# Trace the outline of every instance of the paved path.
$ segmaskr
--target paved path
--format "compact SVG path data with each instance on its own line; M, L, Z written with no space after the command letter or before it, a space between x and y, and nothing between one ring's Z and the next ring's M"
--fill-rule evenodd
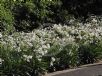
M67 70L58 72L56 72L45 76L102 76L102 64L98 64L96 65L90 65L92 66L88 65L90 66L85 66L80 68Z

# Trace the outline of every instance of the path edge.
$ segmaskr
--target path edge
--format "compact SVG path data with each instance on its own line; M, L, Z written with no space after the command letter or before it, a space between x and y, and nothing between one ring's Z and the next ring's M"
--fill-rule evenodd
M43 76L54 76L60 74L66 73L74 71L81 69L82 69L93 66L102 65L102 61L101 61L99 62L98 62L91 64L82 65L72 69L62 70L63 71L58 71L51 73L49 73Z

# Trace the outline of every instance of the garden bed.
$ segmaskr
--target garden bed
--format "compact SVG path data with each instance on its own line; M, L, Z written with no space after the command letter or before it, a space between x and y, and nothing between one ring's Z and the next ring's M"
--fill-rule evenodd
M6 34L3 32L0 33L0 74L3 75L19 75L23 76L27 75L33 75L38 76L45 73L46 72L52 72L66 69L76 67L81 65L93 63L97 61L102 59L102 26L101 26L97 24L97 20L93 19L90 23L85 24L79 23L78 22L76 26L70 26L64 25L58 24L60 25L55 24L52 28L48 29L47 28L43 29L36 29L29 33L19 32L15 32L12 34Z

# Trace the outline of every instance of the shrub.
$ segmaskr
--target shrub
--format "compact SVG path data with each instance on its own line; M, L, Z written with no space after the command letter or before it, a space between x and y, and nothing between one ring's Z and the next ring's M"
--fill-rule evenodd
M47 7L49 3L49 1L40 0L42 1L39 0L35 1L31 1L21 2L23 1L15 3L13 10L12 10L14 15L15 21L15 28L19 31L31 31L35 28L39 28L38 27L42 25L40 24L44 24L42 23L47 22L46 19L47 17L48 19L47 14L49 13L47 9Z
M35 28L38 28L40 25L40 27L44 26L40 24L49 23L59 23L68 24L70 19L72 18L72 15L70 15L68 10L64 9L64 7L62 7L62 1L58 0L59 1L53 0L55 1L45 0L47 1L43 0L31 1L27 1L21 0L23 1L19 1L15 0L15 1L10 0L12 1L6 0L1 0L0 3L6 10L7 8L7 13L9 9L9 13L13 13L14 18L13 23L14 21L14 26L17 31L24 31L26 32L31 31ZM10 14L6 16L8 18L13 19L8 16L12 14Z
M10 8L9 6L9 10L12 6L12 9L11 10L14 16L15 25L14 25L18 32L19 31L24 31L28 32L26 31L31 31L35 28L42 27L43 25L41 24L48 23L60 23L67 24L68 22L72 17L72 15L70 15L68 11L63 8L61 8L62 4L62 2L60 1L52 1L46 0L48 1L42 0L39 0L35 1L20 1L12 2L12 4Z
M55 67L57 68L56 69L60 68L61 69L59 70L64 69L71 67L77 66L78 62L78 52L77 48L79 48L75 45L71 44L66 44L68 45L65 45L61 51L59 51L61 52L57 54L56 57L58 60L55 62L57 63ZM57 66L58 67L56 67L56 66Z
M93 28L93 23L91 24L85 24L84 26L80 26L80 22L77 27L73 26L67 26L57 25L55 24L50 30L50 31L47 29L36 29L32 32L28 33L20 32L16 32L10 35L7 35L0 33L0 75L25 75L29 76L30 75L34 75L36 76L40 74L45 73L45 71L50 72L58 70L67 69L65 68L75 67L79 65L91 63L95 62L102 59L102 34L101 32L102 26L94 27ZM96 22L95 20L94 22Z
M38 20L36 15L33 13L35 5L34 4L29 2L30 3L16 3L13 10L12 9L15 20L15 25L14 25L17 31L28 31L34 29L34 27L38 27L39 26L35 25L36 20Z
M91 44L81 45L79 49L79 58L80 64L86 64L93 63L97 61L97 59L101 59L102 50L100 49L102 49L102 45L99 43L95 44Z
M0 31L6 31L10 32L14 30L13 23L13 16L10 10L5 8L1 5L0 6Z
M63 6L65 10L66 8L70 13L74 15L75 18L79 18L83 20L85 20L89 17L91 16L89 15L94 15L92 14L97 15L101 15L102 13L101 9L102 7L101 5L102 1L100 0L95 1L97 0L61 0L62 4L62 8Z
M43 74L44 74L46 67L45 62L39 61L37 57L37 53L32 51L34 49L30 48L28 49L26 48L27 51L21 50L21 52L19 52L15 49L13 48L12 50L12 46L8 45L5 45L7 46L1 44L0 47L1 47L0 50L0 60L1 58L0 63L0 75L8 75L6 76L10 75L11 76L15 75L19 76L17 75L23 76L27 75L25 76L33 75L31 76L35 75L33 76L39 76Z

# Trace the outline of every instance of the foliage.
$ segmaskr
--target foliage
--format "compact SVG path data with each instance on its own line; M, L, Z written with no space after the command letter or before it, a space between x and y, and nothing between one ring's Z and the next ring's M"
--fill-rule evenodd
M61 0L62 1L62 3L63 4L62 7L63 7L68 10L71 14L74 14L75 18L79 18L83 20L86 20L88 17L90 17L90 15L101 15L102 14L101 8L102 8L102 5L101 5L102 4L102 1L101 0ZM81 18L80 17L81 17Z
M11 76L14 75L18 75L22 76L26 75L27 76L31 75L40 76L42 74L44 74L43 70L44 72L46 67L45 65L45 62L39 61L37 57L37 53L33 52L32 50L33 50L32 48L28 49L26 48L27 51L23 51L24 49L20 52L19 52L15 49L13 48L9 45L8 44L5 48L5 46L1 44L0 47L1 47L0 50L0 60L1 58L0 63L0 69L1 67L0 71L0 75L8 75L6 76L11 75Z
M15 20L15 26L14 24L15 28L19 31L23 31L21 30L25 31L28 31L34 29L35 25L34 27L35 23L35 21L38 20L36 15L34 13L35 9L34 11L35 7L34 4L33 4L29 2L30 3L18 3L15 5L13 11L12 9ZM37 25L36 24L36 26L37 26Z
M69 68L75 66L77 66L78 62L78 56L77 52L78 54L77 50L78 52L77 48L78 48L76 45L72 44L66 44L60 52L60 54L59 52L56 56L56 59L59 59L54 63L56 63L55 66L56 70L60 70Z
M95 11L99 7L98 5L99 1L101 4L101 1L97 0L81 0L83 1L77 0L0 0L0 75L15 76L34 76L39 76L47 71L47 72L51 72L59 70L67 69L68 68L73 67L84 64L93 63L97 61L102 59L102 29L101 22L102 24L101 18L98 18L93 16L86 19L89 16L88 14L97 14L97 11ZM51 27L40 29L35 29L33 28L44 27L44 23L45 25L48 23L57 23L50 26L53 26ZM83 24L82 22L80 23L81 20L77 20L74 18L80 18L85 19L87 22ZM2 31L5 31L10 34L4 34L6 33ZM96 6L95 10L94 10L93 6ZM62 24L68 24L66 25L60 25ZM18 31L22 31L23 32L18 32ZM31 31L33 32L28 32ZM24 33L27 32L29 33Z
M68 68L76 67L76 66L84 64L93 63L97 61L102 59L102 31L101 33L102 26L99 26L97 27L94 25L96 21L94 20L93 22L86 24L82 25L81 23L77 24L77 26L69 26L63 25L65 26L55 24L50 30L50 31L47 29L36 29L32 32L28 33L20 32L16 32L10 35L5 34L0 32L0 74L3 75L22 75L20 76L27 75L25 76L34 75L39 76L40 74L44 74L46 70L46 72L51 72ZM97 26L97 23L96 24Z
M13 25L13 16L11 12L9 12L11 11L7 9L1 5L0 6L0 31L1 31L5 30L4 31L8 30L8 32L13 31L14 30Z
M19 1L13 0L15 1L11 0L10 1L8 0L1 0L0 3L1 5L12 13L14 18L13 22L15 22L15 24L13 24L13 25L17 31L24 31L26 32L31 31L35 28L39 27L40 26L41 28L42 24L47 23L64 23L64 22L68 23L67 21L69 20L71 16L69 15L68 11L61 8L62 4L63 3L59 0L58 1L54 0L52 1L48 0L44 1L46 0L40 0L32 1L34 0L28 1L23 1L25 0L20 1L20 0ZM9 18L9 16L5 16L8 18Z
M95 15L100 15L102 14L101 7L102 7L101 5L102 1L98 0L97 1L95 0L82 0L84 1L78 0L1 0L0 3L0 8L2 7L4 8L0 9L1 10L6 10L3 12L8 12L8 14L5 19L8 18L13 19L10 17L14 17L13 22L16 23L12 25L16 28L16 31L24 31L26 32L31 31L35 28L42 27L44 23L58 23L56 24L60 23L69 25L69 20L73 18L73 16L78 19L84 21L89 17L94 14ZM4 22L7 24L8 24L8 22ZM13 14L13 16L10 15ZM11 23L10 26L12 26ZM2 14L3 16L3 13ZM3 19L2 20L3 22Z
M93 63L97 60L98 56L99 58L102 52L100 49L102 48L99 46L99 42L97 45L89 44L85 45L81 45L79 49L79 54L80 64L86 64Z

